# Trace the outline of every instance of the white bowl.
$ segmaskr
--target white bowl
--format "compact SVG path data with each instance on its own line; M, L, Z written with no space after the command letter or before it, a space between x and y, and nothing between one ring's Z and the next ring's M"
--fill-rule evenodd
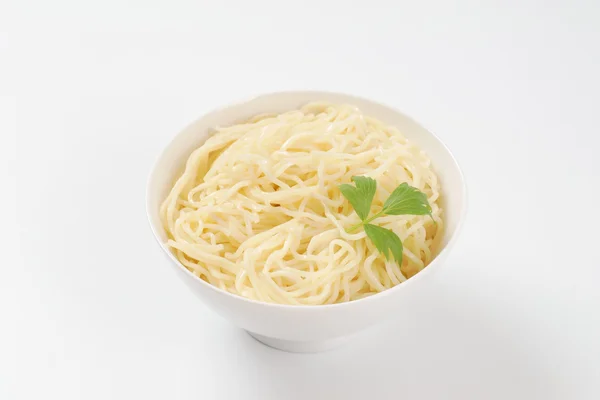
M150 175L147 190L147 212L152 230L174 270L195 295L216 312L237 326L244 329L260 342L278 349L295 352L317 352L337 346L351 335L400 313L402 304L408 304L415 299L415 291L426 287L456 241L466 211L466 188L460 168L451 153L439 139L408 117L392 108L361 98L337 93L304 91L292 91L267 94L215 110L205 115L178 134L160 155ZM445 222L444 236L437 256L425 269L405 282L381 293L362 299L345 303L315 306L297 306L270 304L251 300L222 291L189 272L174 256L166 245L166 235L160 221L159 208L170 190L175 179L182 173L186 160L193 150L204 143L214 127L233 124L260 113L271 112L283 112L295 109L311 101L327 101L335 103L348 103L358 106L363 112L399 129L405 136L420 146L429 156L441 182L442 195L441 199Z

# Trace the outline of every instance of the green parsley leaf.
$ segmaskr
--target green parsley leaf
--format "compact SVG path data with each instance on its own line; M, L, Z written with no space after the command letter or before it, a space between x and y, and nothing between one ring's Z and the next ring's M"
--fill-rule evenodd
M371 178L363 176L353 176L351 180L355 183L356 187L349 184L345 184L339 185L339 188L342 193L351 204L354 210L363 222L368 216L376 190L376 181Z
M403 215L407 214L414 215L431 215L432 211L431 207L428 202L427 197L424 193L406 183L402 183L393 191L385 202L382 213L389 215Z
M380 253L384 255L388 261L392 256L398 264L402 264L403 245L401 239L392 231L369 223L382 215L400 215L404 214L415 215L428 215L433 219L431 206L428 202L426 194L404 182L396 188L385 202L382 210L369 217L369 212L376 190L376 181L371 178L362 176L353 176L352 180L356 185L343 184L339 186L341 192L349 201L357 214L361 218L361 222L348 228L347 232L351 233L362 226L366 234L374 244Z
M403 245L400 239L393 231L377 226L369 224L365 224L364 227L365 232L374 244L380 253L384 255L387 261L389 258L389 251L400 266L402 262Z

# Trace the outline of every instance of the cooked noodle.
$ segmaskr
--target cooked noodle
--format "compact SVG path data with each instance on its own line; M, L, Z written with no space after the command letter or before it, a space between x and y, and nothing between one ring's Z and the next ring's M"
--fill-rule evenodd
M315 305L351 301L375 294L399 284L420 271L432 260L443 223L439 201L439 183L427 156L396 129L362 114L355 106L320 103L309 103L301 109L280 114L259 115L241 124L221 128L189 156L183 173L162 205L160 215L168 237L168 244L180 262L194 274L220 289L255 300L274 303ZM389 194L401 183L406 182L425 193L432 208L434 223L430 217L405 215L379 217L374 223L394 231L402 240L404 247L401 267L392 259L386 261L362 230L349 234L346 229L361 221L338 189L340 183L350 183L352 175L372 176L378 183L372 209L373 213L379 211Z

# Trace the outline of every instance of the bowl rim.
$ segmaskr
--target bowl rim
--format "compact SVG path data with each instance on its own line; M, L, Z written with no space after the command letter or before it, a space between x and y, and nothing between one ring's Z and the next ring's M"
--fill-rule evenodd
M178 131L163 148L152 164L150 172L147 178L145 195L146 215L154 238L175 267L202 285L218 294L228 296L233 300L238 300L249 304L271 308L293 310L312 310L339 309L352 307L358 303L363 304L378 300L397 292L407 285L414 281L420 281L432 273L433 267L440 263L454 246L463 228L468 206L467 186L463 171L454 155L443 141L436 135L420 123L415 120L395 107L363 97L340 92L311 90L285 90L257 94L210 109ZM401 115L423 129L437 141L448 154L456 167L461 184L461 192L463 200L456 227L448 242L431 262L422 270L414 276L399 284L376 294L359 299L340 303L313 305L300 304L299 305L272 303L251 299L225 291L207 282L194 274L185 267L161 241L158 232L162 227L154 226L151 215L150 190L158 165L171 145L179 135L208 115L238 105L242 105L263 97L282 95L294 95L296 94L312 94L316 96L336 95L368 102L380 107L386 108Z

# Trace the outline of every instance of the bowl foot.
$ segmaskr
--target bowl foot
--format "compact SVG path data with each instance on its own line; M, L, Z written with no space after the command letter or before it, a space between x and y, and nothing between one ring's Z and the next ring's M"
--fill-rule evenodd
M272 348L288 352L299 353L313 353L325 351L332 349L345 343L350 337L343 337L325 340L307 341L296 341L277 339L257 334L249 331L248 334L261 343Z

